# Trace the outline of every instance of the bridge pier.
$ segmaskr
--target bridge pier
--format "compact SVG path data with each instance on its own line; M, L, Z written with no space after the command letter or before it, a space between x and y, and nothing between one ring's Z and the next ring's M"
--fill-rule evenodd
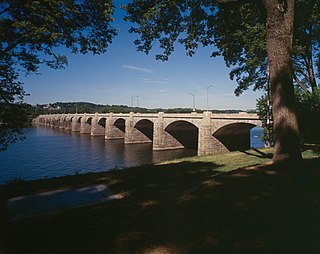
M228 150L223 144L212 135L214 131L212 127L211 118L211 112L204 112L202 121L199 127L198 149L198 155L216 154L224 152L227 152Z
M63 116L60 116L59 121L59 129L65 129L65 115L61 115Z
M132 113L131 111L129 116L125 121L125 144L126 144L147 143L152 142L149 138L140 131L134 127L134 118L133 111Z
M77 115L77 113L73 119L72 117L72 126L71 128L72 132L80 132L81 120L82 119L77 116ZM79 118L80 119L80 123L79 120Z
M115 120L113 117L113 113L110 113L108 118L106 119L105 128L105 139L109 140L118 139L124 139L125 137L125 132L124 134L125 128L125 126L123 126L123 131L115 125ZM124 123L124 120L123 121Z
M105 135L105 127L104 127L99 124L99 119L98 114L97 112L92 120L91 125L91 135L94 136L100 136Z
M71 122L68 120L64 120L63 125L63 129L67 130L71 130Z
M172 135L165 131L164 117L163 119L164 114L163 112L159 112L158 114L158 118L155 123L154 125L153 142L153 150L163 150L180 149L185 147L172 136Z
M55 128L59 128L60 126L60 120L55 118L53 118L52 123L52 127Z
M60 130L61 126L60 118L56 119L55 120L55 128L59 128Z
M62 121L63 129L67 130L71 130L72 128L72 122L73 118L69 116L67 117L61 118L63 119Z
M87 118L86 114L84 114L84 116L81 120L80 130L80 134L90 134L91 132L91 128L92 118Z
M56 119L54 118L53 117L51 124L53 129L54 128L59 128L59 124L58 124Z

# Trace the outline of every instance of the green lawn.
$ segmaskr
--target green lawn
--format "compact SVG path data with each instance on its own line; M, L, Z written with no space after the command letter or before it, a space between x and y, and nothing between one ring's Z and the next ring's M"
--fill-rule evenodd
M115 193L123 195L123 199L107 202L102 204L73 209L63 212L58 212L18 221L2 220L2 241L4 253L173 253L320 253L320 168L319 147L312 147L303 153L305 159L301 165L293 165L287 168L276 168L268 163L272 154L272 149L253 150L244 152L234 152L220 155L192 157L164 163L131 168L105 173L72 176L38 181L10 184L1 188L2 196L8 197L61 188L78 187L100 183L106 184Z

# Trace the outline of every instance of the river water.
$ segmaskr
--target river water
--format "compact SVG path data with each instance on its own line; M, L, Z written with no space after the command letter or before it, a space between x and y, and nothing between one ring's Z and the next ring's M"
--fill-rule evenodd
M18 142L9 146L8 150L4 152L0 152L0 184L13 180L28 180L53 177L91 172L107 171L107 170L154 163L172 159L196 155L196 150L190 149L184 149L165 151L152 151L152 144L135 144L125 145L123 140L105 140L103 136L94 137L64 130L40 127L35 127L27 129L27 139ZM251 146L256 148L264 146L260 139L262 132L262 128L254 128L251 132Z

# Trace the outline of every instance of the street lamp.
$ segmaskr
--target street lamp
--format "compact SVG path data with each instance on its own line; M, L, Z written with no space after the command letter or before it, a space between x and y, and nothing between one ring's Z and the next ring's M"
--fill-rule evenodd
M131 106L133 109L134 103L135 100L137 103L138 108L139 106L139 99L138 101L139 96L135 95L131 97Z
M193 96L193 112L195 112L195 94L191 93L188 93Z
M209 111L209 105L208 92L209 88L212 88L210 87L214 88L214 85L210 85L208 86L207 87L207 111Z

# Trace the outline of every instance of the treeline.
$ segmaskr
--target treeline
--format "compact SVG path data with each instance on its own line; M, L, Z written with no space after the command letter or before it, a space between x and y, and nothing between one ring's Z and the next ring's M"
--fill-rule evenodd
M41 114L57 114L80 113L111 113L109 112L118 113L127 113L131 112L150 113L156 113L160 112L171 113L188 113L193 112L193 108L172 108L168 109L160 108L151 109L138 107L131 107L124 105L107 105L97 104L85 102L57 102L55 103L45 104L41 105L37 104L34 108L38 115ZM242 112L242 110L212 110L213 113L237 113ZM196 110L197 113L201 113L205 110Z

